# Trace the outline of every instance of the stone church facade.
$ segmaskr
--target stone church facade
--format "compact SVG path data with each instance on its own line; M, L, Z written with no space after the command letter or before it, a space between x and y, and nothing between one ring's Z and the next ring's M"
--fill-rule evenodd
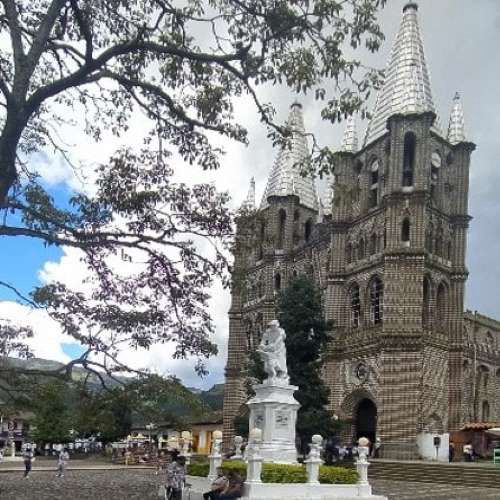
M276 296L295 275L306 274L321 288L326 319L331 321L331 340L323 358L324 379L330 389L330 409L347 423L343 438L349 442L362 435L382 440L382 457L417 458L417 436L423 432L445 433L458 430L468 421L500 421L500 322L476 313L464 312L464 292L468 273L465 262L468 224L472 221L468 213L469 170L475 145L467 140L460 96L455 96L447 134L442 132L434 105L417 16L417 4L407 3L387 71L362 147L358 146L355 118L349 119L327 195L320 199L313 179L300 175L300 166L308 161L308 148L301 106L296 102L291 108L288 125L293 132L291 148L281 151L272 169L260 207L255 207L255 189L253 184L245 204L251 213L240 222L235 258L224 405L224 439L227 444L234 433L233 421L246 401L245 369L248 353L254 349L266 324L276 317Z

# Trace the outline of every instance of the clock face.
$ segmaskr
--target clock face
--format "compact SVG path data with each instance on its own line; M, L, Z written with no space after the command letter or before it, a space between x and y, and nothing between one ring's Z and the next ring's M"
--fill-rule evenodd
M366 381L366 380L368 376L368 370L365 364L363 363L359 363L356 368L355 373L357 379L362 382Z

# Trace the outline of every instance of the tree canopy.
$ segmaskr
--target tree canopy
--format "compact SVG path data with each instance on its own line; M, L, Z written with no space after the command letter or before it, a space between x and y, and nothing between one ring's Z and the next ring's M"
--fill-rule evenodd
M297 434L300 438L303 446L310 443L312 435L318 433L327 439L338 430L339 424L333 418L333 413L327 410L329 391L322 378L322 361L321 357L327 345L327 324L324 319L320 292L307 277L299 276L288 285L280 296L278 307L278 316L281 327L286 331L286 343L290 384L300 387L294 396L301 405L297 418Z
M281 327L286 331L287 366L291 385L299 386L294 396L301 405L298 411L296 429L297 435L300 439L302 451L310 444L312 435L320 433L325 438L330 437L338 431L341 424L333 418L333 413L327 409L329 395L329 391L322 378L322 355L327 346L327 323L324 318L320 292L311 280L305 276L299 276L291 281L279 296L277 306L277 316ZM253 352L249 355L247 390L249 396L255 395L252 386L255 381L262 382L267 376L258 352ZM234 423L236 430L248 435L248 413L236 416Z
M29 397L18 398L15 409L26 415L33 414L31 418L27 417L31 428L30 434L33 441L47 443L64 443L80 438L98 437L103 442L117 441L125 438L131 431L134 425L140 428L152 423L156 426L167 425L180 428L187 418L197 416L206 408L197 396L187 389L174 377L153 376L133 379L105 390L101 385L90 385L81 381L68 382L63 380L48 378L35 386L30 392Z
M273 141L286 146L291 133L274 122L274 106L260 100L259 89L268 85L283 85L295 92L312 92L324 105L322 118L333 121L362 107L379 75L348 55L362 44L375 51L383 38L375 17L384 0L186 0L0 0L0 139L0 237L28 237L50 245L78 248L89 271L88 292L72 290L58 281L38 288L27 298L13 284L0 280L0 285L15 291L21 302L46 309L86 351L58 373L70 377L71 368L78 363L90 370L124 370L118 355L123 347L148 348L158 342L172 342L177 346L175 356L198 355L200 360L217 352L210 337L214 327L207 311L209 291L215 279L228 280L225 250L232 235L232 218L227 206L228 196L207 183L190 186L173 182L174 157L208 170L219 167L222 150L213 141L214 135L246 143L248 135L235 112L235 98L250 97ZM151 123L140 149L121 148L109 159L100 160L94 190L74 192L61 204L46 189L33 158L39 152L55 151L78 170L78 160L60 139L59 130L74 126L98 142L107 130L121 138L139 112L143 113ZM25 342L32 332L1 321L0 355L30 355ZM315 148L317 165L331 158L328 148ZM130 263L126 273L117 273L112 262L117 258Z

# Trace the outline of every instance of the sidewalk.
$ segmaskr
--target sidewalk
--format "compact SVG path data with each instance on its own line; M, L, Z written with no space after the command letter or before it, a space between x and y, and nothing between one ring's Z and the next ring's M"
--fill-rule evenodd
M87 459L85 460L80 460L76 459L68 462L67 470L81 470L85 471L98 470L107 470L146 469L153 470L155 469L154 465L131 465L127 466L123 464L115 464L101 460L96 461ZM32 472L43 471L57 471L57 460L44 458L38 458L32 463ZM24 463L20 461L11 462L7 461L3 461L0 465L0 473L7 472L16 472L24 470Z

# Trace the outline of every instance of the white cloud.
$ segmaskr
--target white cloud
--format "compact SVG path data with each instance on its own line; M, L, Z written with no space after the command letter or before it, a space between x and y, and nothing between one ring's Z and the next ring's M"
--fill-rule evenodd
M20 326L29 326L33 329L34 337L25 341L36 357L63 362L67 362L71 359L62 351L62 343L72 343L74 340L63 334L58 323L49 317L46 311L33 309L29 307L15 302L5 301L0 302L0 319L9 321L13 324Z

